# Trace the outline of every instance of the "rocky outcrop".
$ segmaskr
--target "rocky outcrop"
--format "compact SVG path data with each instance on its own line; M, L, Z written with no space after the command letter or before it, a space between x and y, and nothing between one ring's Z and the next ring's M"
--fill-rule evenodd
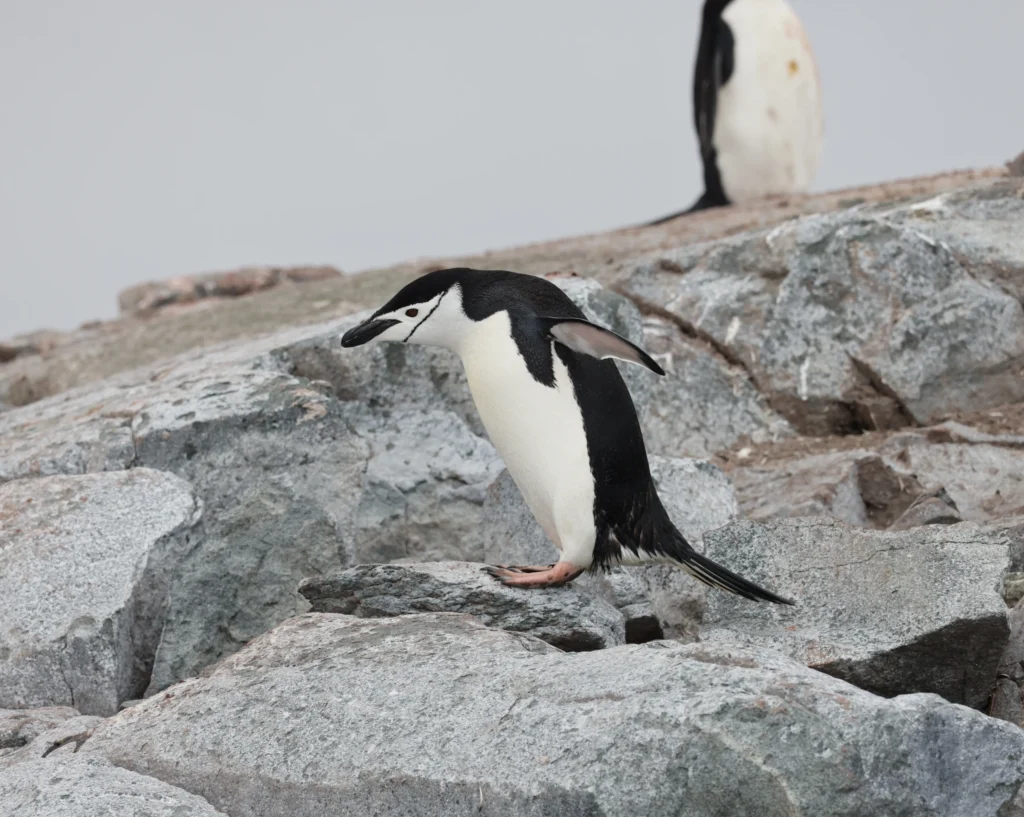
M920 691L937 693L951 701L979 708L987 702L1009 633L1005 604L999 593L1002 575L1009 563L1009 542L1003 533L967 524L921 528L901 533L885 533L851 529L834 520L782 520L765 525L742 521L705 535L705 553L747 577L797 601L796 606L752 605L725 593L710 594L701 638L776 648L811 666L884 696Z
M33 709L17 710L0 709L0 759L5 754L26 745L41 734L72 718L80 717L80 713L72 707L64 706L52 706Z
M306 580L298 588L316 612L339 613L365 618L387 617L425 612L465 613L474 616L488 626L532 635L563 650L582 651L605 648L625 643L624 617L606 601L574 585L528 592L504 586L483 572L481 564L460 562L435 562L431 563L357 566L341 573Z
M59 761L47 759L21 763L0 769L0 815L12 817L51 817L56 814L71 817L90 817L102 815L121 817L225 817L200 797L150 777L125 770L99 759Z
M763 446L726 466L735 484L740 507L745 516L755 520L807 516L831 516L853 525L882 529L893 528L904 512L930 498L937 499L900 522L899 529L919 524L948 523L962 520L984 523L1024 513L1024 437L1007 434L989 434L957 422L947 422L932 427L853 438L860 445L832 450L830 441L798 446L790 453L783 444L777 452Z
M333 267L321 265L280 268L268 266L245 267L233 271L177 277L163 281L146 283L134 286L121 292L118 299L119 307L122 313L146 312L172 305L184 305L210 298L227 298L238 297L274 287L286 282L303 283L341 277L342 273Z
M792 437L795 432L788 422L772 409L743 369L732 364L711 345L687 335L674 323L654 315L645 317L643 325L643 344L668 374L663 378L644 378L649 397L641 406L641 417L649 449L660 453L705 458L743 442L768 443Z
M400 559L483 559L484 546L478 534L485 494L503 468L499 456L484 437L456 357L423 347L377 346L342 356L337 339L356 317L337 322L285 331L252 343L227 345L116 378L96 389L82 390L4 414L0 420L0 481L145 467L176 474L188 482L206 510L202 539L183 556L177 569L148 689L153 692L194 673L285 618L309 608L295 589L302 578L360 564ZM591 282L569 277L557 280L591 315L639 341L642 323L635 306ZM654 377L636 367L626 375L638 383Z
M0 485L0 608L0 707L15 709L55 705L73 706L85 714L115 714L121 701L140 696L146 687L165 617L168 591L175 566L192 545L200 510L191 488L176 476L141 468L119 473L20 480Z
M687 815L754 813L767 817L800 814L935 814L983 817L1005 814L1024 780L1024 731L930 695L885 700L772 653L717 645L635 645L567 656L534 638L484 627L468 616L424 615L369 620L310 614L286 622L217 666L207 677L192 680L120 714L97 729L80 753L189 789L228 814L303 815L389 813L518 815L522 814Z
M1019 228L1024 218L1024 203L1015 195L1021 184L1016 179L992 186L983 197L972 192L950 193L904 205L874 205L799 220L713 244L686 246L664 256L672 265L657 262L639 266L620 281L619 290L706 341L747 372L772 407L803 433L822 434L893 428L934 422L953 412L988 408L1024 400L1024 292L1012 270L1024 269L1024 247Z
M1009 613L1010 634L1003 653L1000 659L997 678L993 689L988 711L993 716L1024 727L1024 607L1019 602Z
M1022 180L959 177L902 183L878 190L722 209L666 224L488 254L463 263L548 275L598 321L648 348L669 372L664 378L624 365L664 502L687 538L722 564L798 601L795 609L746 602L705 588L674 566L615 569L548 592L519 592L498 586L467 562L546 562L556 558L482 430L457 359L442 351L398 345L340 350L339 335L426 265L291 284L267 270L138 290L121 318L68 333L33 333L0 346L0 707L72 704L76 709L0 712L0 771L44 761L54 773L30 797L64 799L63 769L81 792L102 790L111 761L143 776L131 786L179 786L227 814L418 813L1024 815L1019 615L1006 611L1024 592L1024 379ZM85 746L40 756L54 741L74 735Z

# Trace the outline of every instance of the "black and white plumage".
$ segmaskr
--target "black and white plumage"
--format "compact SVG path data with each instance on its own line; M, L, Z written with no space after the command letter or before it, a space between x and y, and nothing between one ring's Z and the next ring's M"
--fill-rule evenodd
M786 0L706 0L703 7L701 31L693 79L693 114L704 171L704 193L690 209L651 222L655 225L689 212L761 198L768 195L805 192L816 174L822 152L823 124L820 81L814 55L802 25Z
M670 520L656 492L638 419L629 392L611 357L642 365L660 375L665 373L643 350L612 332L588 321L580 309L554 284L541 278L503 271L451 269L432 272L410 283L374 314L342 337L342 346L352 347L377 339L442 346L456 352L462 360L471 392L486 430L538 522L562 554L558 564L541 568L509 568L495 571L504 583L525 586L548 586L570 581L588 568L600 568L624 562L663 561L676 563L705 583L751 598L785 602L782 598L734 574L694 551Z

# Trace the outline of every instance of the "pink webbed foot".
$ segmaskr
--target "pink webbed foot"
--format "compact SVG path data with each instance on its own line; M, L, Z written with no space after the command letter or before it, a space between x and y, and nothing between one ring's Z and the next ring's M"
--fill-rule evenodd
M514 587L531 588L557 587L567 584L583 573L584 569L567 562L559 562L553 565L545 566L486 566L483 570L505 585Z

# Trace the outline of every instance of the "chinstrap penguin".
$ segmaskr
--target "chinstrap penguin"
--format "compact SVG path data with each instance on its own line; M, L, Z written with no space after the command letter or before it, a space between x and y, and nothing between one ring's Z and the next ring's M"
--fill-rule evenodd
M704 172L705 192L691 208L650 223L659 224L689 212L761 198L768 195L805 192L816 174L822 150L823 126L820 79L810 43L800 21L786 0L705 0L693 82L693 112Z
M490 438L543 530L562 553L555 565L489 568L506 585L529 587L557 586L573 580L587 569L650 561L675 563L705 583L756 600L791 603L725 569L694 550L670 520L655 489L636 412L625 383L610 357L641 365L662 376L665 372L646 352L611 331L589 322L583 312L554 284L542 278L504 271L484 271L460 268L433 271L410 283L365 321L345 333L340 343L348 348L379 340L441 346L460 355L473 399Z

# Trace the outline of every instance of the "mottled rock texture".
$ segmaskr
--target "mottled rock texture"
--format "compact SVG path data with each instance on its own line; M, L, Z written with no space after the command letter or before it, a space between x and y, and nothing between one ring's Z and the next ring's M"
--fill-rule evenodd
M779 649L800 661L882 695L930 691L958 703L980 708L987 700L1009 633L1006 608L1000 593L1001 577L1009 562L1009 541L1003 533L973 525L932 526L896 533L852 529L832 519L804 519L765 523L739 522L705 536L705 553L744 575L797 601L794 607L748 603L724 593L710 594L701 638Z
M575 584L529 592L504 586L483 572L481 564L462 562L436 562L428 563L384 565L361 565L339 573L307 580L300 585L300 591L316 612L342 613L363 618L387 617L425 612L469 613L489 626L532 635L564 650L581 651L611 647L625 642L625 623L622 615L607 602Z
M56 705L73 706L85 714L111 715L122 700L137 697L145 690L164 623L172 575L196 536L200 509L191 487L175 475L139 468L124 472L19 480L0 485L0 649L0 708L25 708Z
M1024 781L1024 730L927 694L883 699L767 650L660 642L569 655L529 636L488 628L468 616L433 614L369 620L336 615L308 614L286 622L218 665L213 671L126 711L98 728L81 752L188 789L228 814L300 817L308 815L421 814L697 816L711 815L948 815L952 817L1003 816Z

